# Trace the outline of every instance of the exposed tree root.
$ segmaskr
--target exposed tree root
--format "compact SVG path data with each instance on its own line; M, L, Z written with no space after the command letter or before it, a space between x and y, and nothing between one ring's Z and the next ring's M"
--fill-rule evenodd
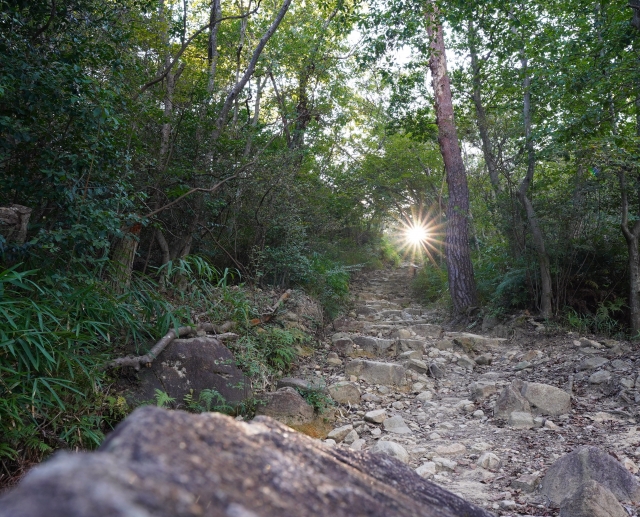
M203 323L196 326L187 326L169 330L169 332L159 340L153 348L146 355L131 357L133 356L124 357L116 359L107 365L108 368L131 366L138 371L142 365L149 367L162 351L175 339L200 331L214 333L213 338L220 341L236 339L239 335L229 332L225 332L234 326L234 322L228 322L222 325L216 326L210 323Z

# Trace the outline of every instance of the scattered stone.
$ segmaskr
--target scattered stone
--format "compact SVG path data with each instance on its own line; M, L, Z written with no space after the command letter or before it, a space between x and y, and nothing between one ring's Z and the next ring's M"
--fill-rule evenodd
M596 481L590 480L580 486L574 495L563 503L560 510L560 517L628 517L628 514L610 490Z
M622 465L630 472L633 474L637 474L639 470L639 467L629 458L625 457L622 461Z
M589 383L598 385L605 383L611 380L612 377L610 372L606 370L599 370L591 375L589 378Z
M493 360L493 356L489 353L485 353L485 354L480 355L475 358L475 363L478 365L491 365Z
M436 473L436 464L433 462L425 462L415 470L417 474L424 478L432 478Z
M441 336L443 331L442 327L438 325L428 324L418 324L410 327L410 330L419 336L428 338L437 339Z
M398 360L402 362L403 361L407 361L411 359L421 360L423 355L421 351L410 350L402 353L398 356Z
M545 428L552 430L559 430L559 426L552 421L550 420L545 420L544 425Z
M445 339L443 339L438 341L435 345L438 350L449 350L453 348L454 344L451 340Z
M531 474L522 474L518 479L511 481L511 487L515 489L519 489L526 493L530 493L534 492L540 483L541 478L539 473L533 473Z
M326 363L331 366L338 366L342 365L342 361L335 352L330 352L327 356Z
M493 453L489 452L483 452L478 459L476 464L481 467L488 470L492 471L496 471L500 468L502 463L499 457Z
M285 387L290 387L295 389L304 391L315 390L322 391L326 389L326 384L322 378L318 378L304 379L288 377L282 377L277 383L277 389Z
M421 360L417 359L410 359L404 363L407 369L415 371L419 373L426 374L429 370L429 368L425 362Z
M429 365L429 374L435 379L440 379L444 378L445 374L445 372L441 366L434 362Z
M477 410L473 412L472 416L476 419L482 419L485 415L484 411L481 410Z
M530 412L530 407L529 402L524 398L520 392L513 384L509 386L505 387L498 397L494 407L494 417L508 420L511 413L515 411L522 412Z
M401 416L398 415L390 418L386 418L383 422L383 426L386 431L396 434L411 434L412 432L409 428L404 420Z
M634 476L630 473L612 456L595 447L584 446L579 448L557 460L548 470L542 481L542 492L553 503L560 506L567 500L575 495L583 484L592 480L601 484L611 491L621 501L640 501L640 486Z
M571 407L571 396L566 392L556 387L550 385L539 383L524 383L521 393L529 403L533 409L542 414L555 416L568 413Z
M443 445L436 447L435 452L437 454L440 456L455 456L463 454L466 452L466 446L460 443L454 443L449 445Z
M327 436L328 439L333 439L338 443L342 442L349 433L353 431L353 425L349 424L332 430Z
M333 384L328 387L328 391L331 398L340 404L347 404L356 405L360 403L361 399L361 393L359 387L355 383L347 381L340 381Z
M436 464L436 471L439 472L445 471L446 472L453 472L457 466L457 462L447 458L439 457L435 457L431 460Z
M366 393L362 395L361 400L367 402L369 402L378 403L382 401L381 397L372 393Z
M349 447L351 450L358 451L362 450L363 446L366 444L366 440L360 438L360 439L355 440Z
M342 441L347 444L350 445L354 443L355 441L359 439L359 436L356 430L351 430L344 438Z
M381 429L377 428L374 428L370 430L371 434L371 435L375 437L379 437L382 433Z
M401 385L404 379L406 369L402 366L394 363L385 363L381 362L356 359L348 363L345 368L346 375L353 375L371 384L394 385Z
M298 425L308 423L314 420L314 410L295 389L289 387L285 387L271 393L265 393L261 399L262 403L258 404L256 410L256 415L262 415L271 417L287 425Z
M474 370L472 369L476 366L476 362L465 355L463 355L457 360L457 364L460 366L469 370Z
M486 398L497 392L495 382L487 381L478 381L471 384L469 388L472 400L478 401Z
M535 429L536 428L540 428L544 426L546 419L540 416L536 416L538 417L534 417L533 421Z
M521 361L514 366L514 370L518 371L527 369L532 367L533 365L528 361Z
M515 501L511 500L502 500L499 504L500 508L504 510L512 510L516 508L517 507L517 503Z
M433 399L433 393L432 393L428 391L423 391L416 396L416 400L423 402L429 401Z
M337 445L337 443L335 440L331 439L325 439L324 442L327 445L333 447Z
M425 342L421 340L409 339L399 339L397 345L397 349L398 353L402 353L411 351L418 352L422 355L424 348Z
M366 421L378 424L383 423L387 416L386 410L382 409L371 411L365 413L364 418Z
M508 424L512 427L516 429L530 429L534 427L533 417L532 417L531 413L519 411L515 411L509 414Z
M385 454L395 458L399 460L404 463L408 463L410 461L410 457L406 449L399 444L394 442L388 441L378 441L368 450L372 454Z
M577 370L579 371L596 369L605 365L610 361L600 356L592 356L582 360L580 364L577 366Z
M436 432L431 432L429 436L430 439L436 441L434 440L439 440L443 437L441 435Z
M354 336L352 339L355 345L359 347L367 354L371 356L382 356L394 351L395 340L364 336Z
M603 345L596 341L589 339L585 337L581 337L579 341L581 347L587 348L591 348L600 349L604 348Z

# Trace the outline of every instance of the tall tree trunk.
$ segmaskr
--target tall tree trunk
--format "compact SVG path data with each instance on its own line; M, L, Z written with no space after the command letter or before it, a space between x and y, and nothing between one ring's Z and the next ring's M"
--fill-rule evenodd
M477 305L477 298L473 268L470 256L469 239L469 195L466 172L456 131L450 84L447 72L445 49L442 26L437 21L437 12L435 4L430 4L427 16L427 27L431 47L430 66L432 76L438 131L438 141L445 166L449 196L445 245L448 273L449 288L456 316L462 316L471 308Z
M538 261L541 283L540 314L545 318L551 318L553 313L552 307L553 293L553 288L550 270L550 262L546 249L544 236L538 221L538 217L528 194L529 188L533 180L536 163L535 151L531 127L531 77L528 70L528 59L525 54L524 46L521 46L520 53L521 69L524 76L523 81L523 119L525 142L525 147L527 154L527 171L517 190L517 196L524 208L536 251ZM512 30L517 36L517 31L514 26ZM510 18L515 19L512 13Z
M629 287L629 296L628 303L630 311L630 323L632 334L637 335L640 331L640 255L639 251L640 229L640 219L635 221L632 227L629 227L629 206L626 182L626 174L624 170L618 173L618 177L621 191L621 227L628 249Z
M492 186L495 192L498 193L500 189L500 180L495 158L490 140L486 112L483 104L481 87L482 83L480 66L478 58L477 47L477 32L473 21L469 19L467 34L471 60L472 78L473 85L472 96L475 108L477 124L481 139L483 154Z

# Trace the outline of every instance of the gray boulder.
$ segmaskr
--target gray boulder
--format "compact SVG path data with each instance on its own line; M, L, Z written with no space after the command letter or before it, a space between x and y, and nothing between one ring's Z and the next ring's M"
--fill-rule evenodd
M519 390L517 385L512 384L504 388L502 392L499 395L494 407L494 417L508 420L511 413L515 411L518 412L530 412L530 407L529 402L523 397Z
M329 447L318 441L300 434L268 418L260 417L250 423L240 422L221 414L207 413L197 415L147 406L136 411L111 434L97 452L77 454L60 453L27 474L20 484L0 498L0 517L227 517L360 516L490 517L489 513L421 477L399 461L384 454L369 454Z
M403 366L393 363L386 363L374 361L362 360L357 359L348 363L345 368L346 375L353 375L371 384L392 385L402 385L406 371Z
M568 413L571 408L571 398L570 394L556 387L550 385L539 383L523 383L521 390L521 394L529 403L534 411L541 414L555 416Z
M369 450L371 454L384 454L392 457L404 463L409 463L410 457L408 453L404 447L397 443L389 441L377 441L373 446L370 450Z
M361 399L361 393L359 387L354 383L346 381L339 381L329 386L328 390L331 397L337 402L341 404L353 404L351 405L359 404Z
M214 338L205 336L188 339L176 339L163 350L149 368L142 368L138 374L138 385L127 391L126 397L130 403L136 405L144 401L153 400L156 389L163 391L178 402L182 402L185 396L193 391L193 396L196 401L202 389L213 389L219 392L229 405L235 405L250 397L250 384L236 364L235 358L231 351Z
M577 492L563 504L560 510L560 517L629 517L626 511L618 501L613 493L601 484L591 480L580 486Z
M268 416L287 425L299 425L311 422L314 418L314 410L295 389L289 387L285 387L273 392L264 394L261 398L261 403L257 404L256 414Z
M584 446L579 448L557 460L548 470L542 482L542 491L554 505L562 506L565 501L573 497L584 483L593 480L607 488L621 501L640 501L640 486L633 475L628 472L615 458L595 447Z

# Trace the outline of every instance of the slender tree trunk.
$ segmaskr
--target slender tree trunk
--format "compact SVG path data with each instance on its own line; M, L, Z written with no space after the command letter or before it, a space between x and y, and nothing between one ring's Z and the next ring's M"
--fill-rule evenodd
M445 49L442 26L436 21L437 14L435 4L430 4L427 16L427 29L429 34L431 51L430 66L432 76L438 131L438 141L445 166L449 196L447 211L447 224L445 242L445 251L447 260L449 288L456 316L462 316L471 308L477 305L477 298L473 268L470 256L469 239L469 194L466 173L456 130L449 78L447 72Z
M640 331L640 255L639 251L640 229L640 220L636 220L632 227L629 227L629 205L626 181L626 174L623 170L618 173L618 177L621 191L621 229L627 244L628 252L629 284L629 296L628 303L630 311L630 323L632 334L637 335Z
M524 75L523 84L523 121L525 137L525 147L527 154L527 171L517 190L517 196L524 208L536 251L537 255L541 282L540 312L543 317L548 319L552 317L553 288L550 270L550 262L546 249L544 236L538 221L538 217L528 194L529 188L533 180L536 163L535 151L531 127L531 77L528 70L528 60L523 46L520 51L521 70ZM513 32L518 35L514 26Z
M495 192L498 193L500 189L500 180L489 134L487 118L482 99L482 91L481 87L482 83L480 66L477 51L477 32L472 20L469 20L467 34L471 60L472 78L473 85L472 96L475 108L477 124L481 139L483 154L492 186Z

